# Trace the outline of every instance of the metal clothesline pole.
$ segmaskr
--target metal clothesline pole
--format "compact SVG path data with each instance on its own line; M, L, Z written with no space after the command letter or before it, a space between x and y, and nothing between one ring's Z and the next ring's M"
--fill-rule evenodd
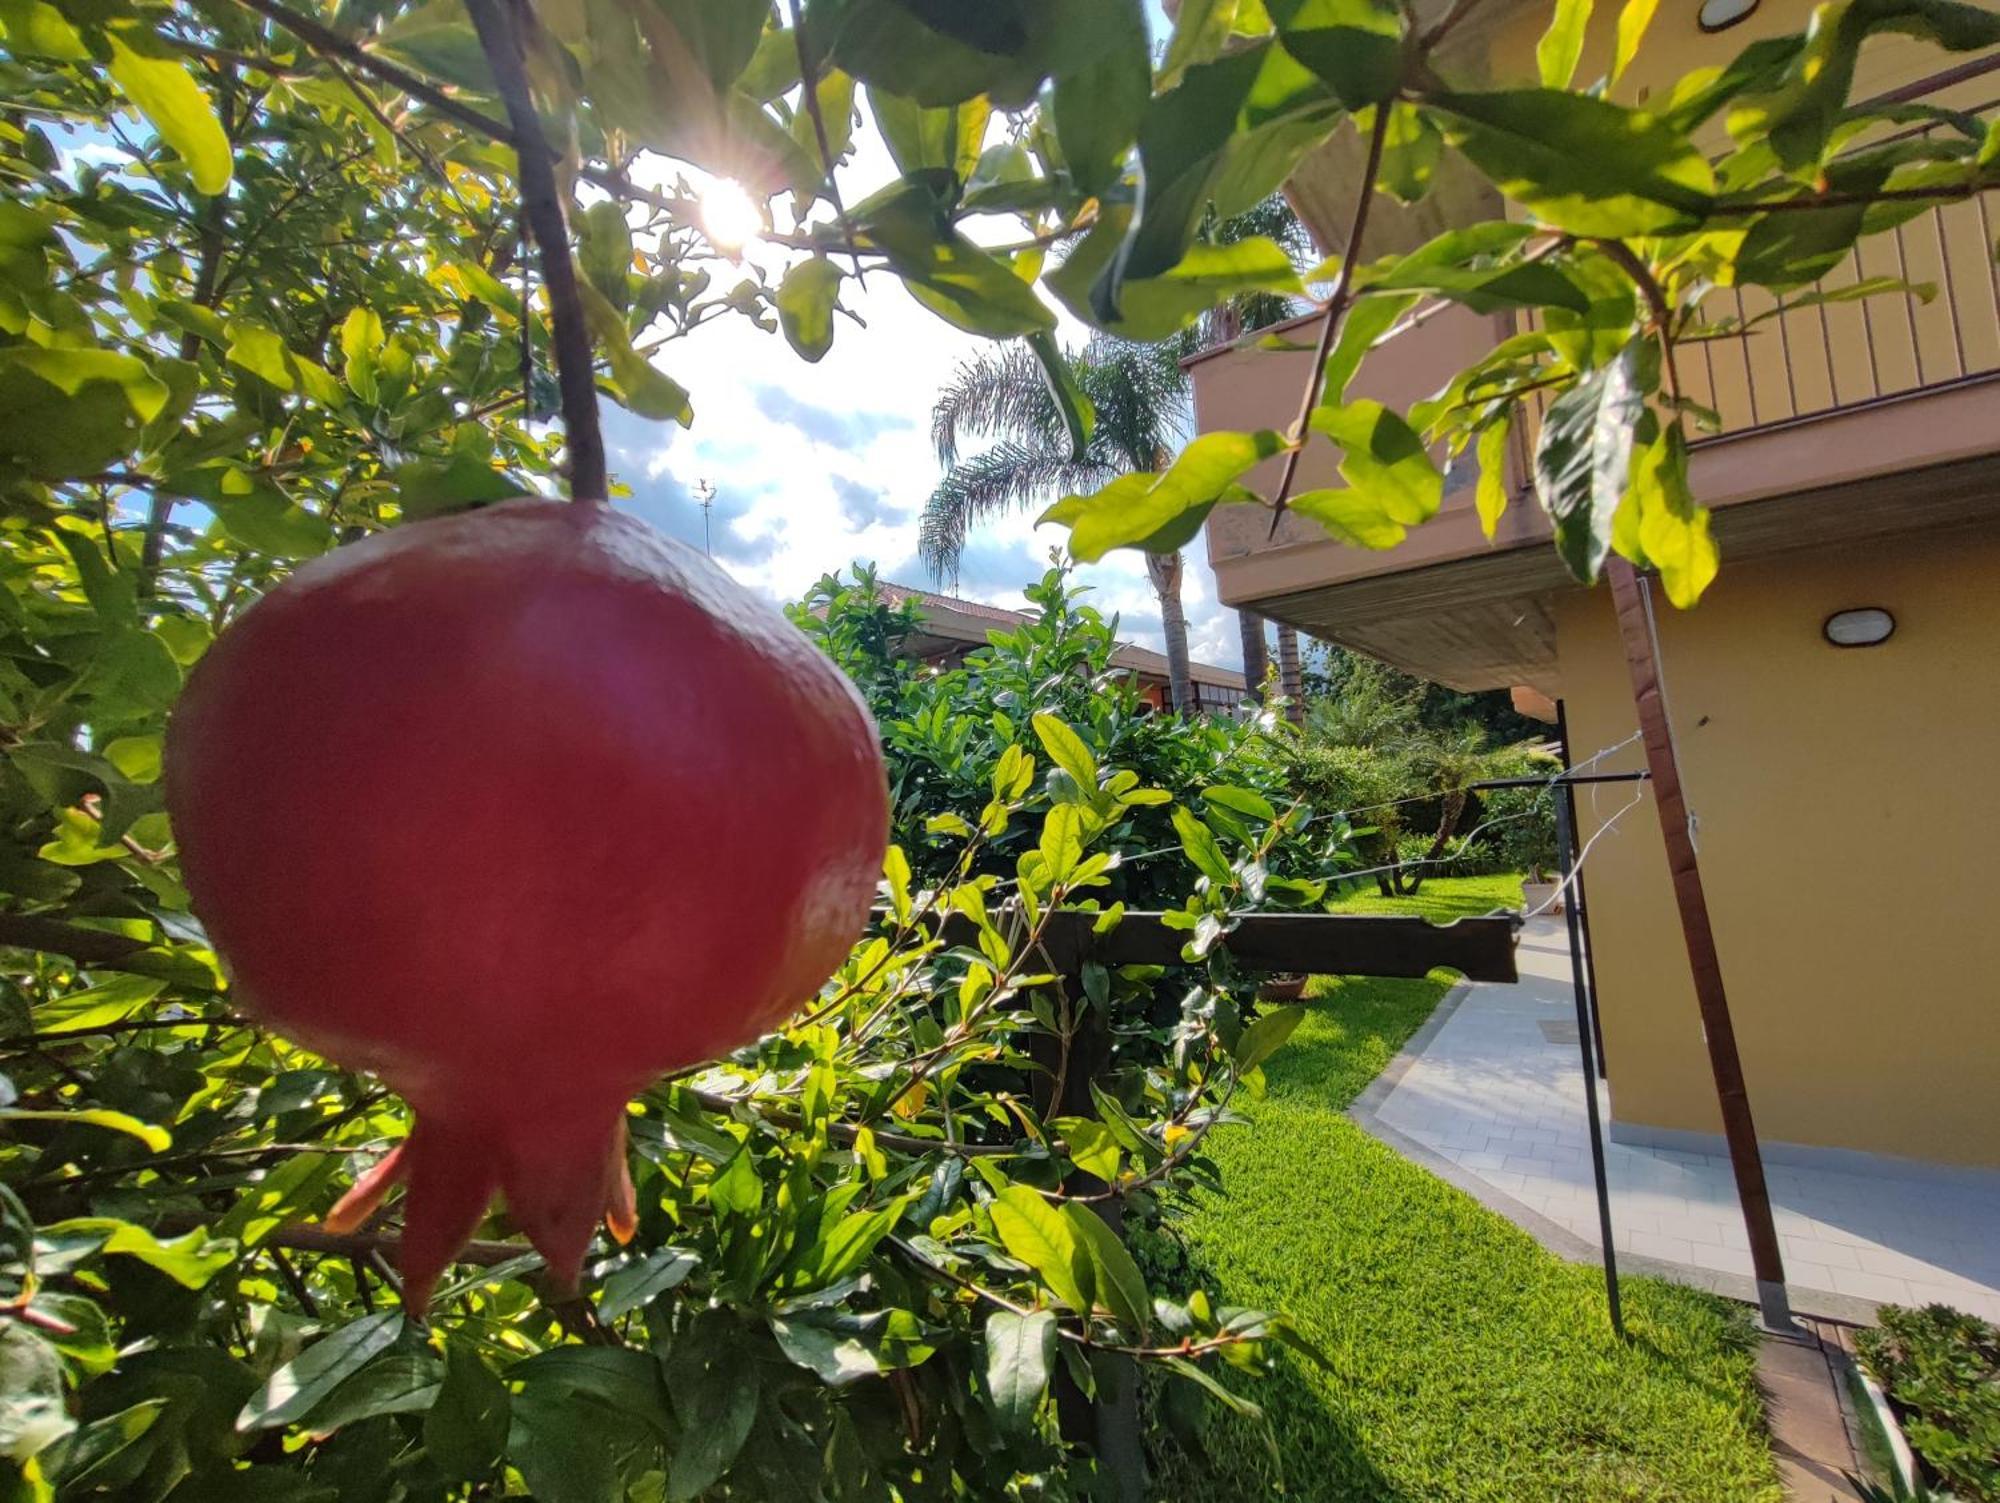
M1602 1257L1611 1327L1622 1340L1625 1335L1614 1241L1606 1160L1599 1105L1598 1074L1592 1045L1593 1031L1591 1011L1587 998L1575 890L1571 884L1576 872L1576 847L1569 790L1565 788L1555 802L1560 870L1567 898L1564 908L1569 941L1572 981L1587 1121L1599 1217Z

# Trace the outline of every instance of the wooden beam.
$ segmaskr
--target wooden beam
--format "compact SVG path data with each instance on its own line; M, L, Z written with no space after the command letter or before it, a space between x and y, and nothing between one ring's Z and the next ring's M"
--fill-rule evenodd
M1606 560L1605 573L1611 588L1692 977L1734 1177L1745 1222L1759 1300L1767 1324L1780 1329L1791 1326L1782 1259L1758 1140L1709 914L1662 689L1645 586L1629 563L1614 554Z

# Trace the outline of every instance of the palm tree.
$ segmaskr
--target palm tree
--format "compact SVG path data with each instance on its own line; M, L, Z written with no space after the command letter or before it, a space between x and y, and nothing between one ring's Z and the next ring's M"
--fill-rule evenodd
M933 407L932 439L945 474L925 505L920 519L919 556L939 576L953 575L970 530L980 520L1075 493L1095 491L1121 474L1164 469L1189 431L1192 417L1187 380L1172 348L1099 338L1065 356L1096 413L1096 424L1082 452L1077 454L1039 363L1026 345L999 346L961 364ZM1160 600L1173 707L1185 714L1193 700L1181 589L1182 561L1177 552L1147 555L1148 572ZM976 436L997 440L985 450L962 456L961 439Z
M952 576L973 525L1007 511L1099 488L1123 473L1163 470L1192 429L1191 387L1179 361L1196 350L1289 317L1298 305L1286 296L1253 292L1212 310L1178 337L1158 345L1140 345L1101 336L1065 356L1096 412L1096 428L1078 456L1038 360L1020 343L990 350L960 366L934 406L932 438L945 475L926 503L920 519L919 557L939 577ZM1160 601L1173 707L1185 714L1194 702L1181 597L1182 559L1177 552L1147 555L1148 572ZM1258 235L1271 237L1301 264L1315 253L1310 234L1282 196L1274 195L1239 216L1210 224L1207 238L1224 245ZM1244 623L1246 681L1254 691L1264 675L1262 663L1249 662L1252 628ZM996 439L990 448L961 458L960 437Z

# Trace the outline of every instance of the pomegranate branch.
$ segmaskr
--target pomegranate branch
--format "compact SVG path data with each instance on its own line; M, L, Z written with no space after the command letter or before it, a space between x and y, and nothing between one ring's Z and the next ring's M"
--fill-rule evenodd
M521 23L526 8L509 0L468 0L468 8L512 125L525 216L540 255L544 285L549 299L553 346L569 459L571 499L602 502L608 497L608 471L599 419L591 341L569 245L568 227L548 145L528 87Z

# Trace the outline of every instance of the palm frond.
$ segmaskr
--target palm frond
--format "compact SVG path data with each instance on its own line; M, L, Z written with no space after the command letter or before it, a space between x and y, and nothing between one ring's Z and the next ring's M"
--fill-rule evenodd
M959 365L933 405L932 441L940 463L949 467L958 460L961 437L999 437L1038 447L1051 447L1066 440L1062 418L1039 363L1025 343L1015 342L989 349Z
M919 517L918 556L937 578L953 578L970 529L979 521L1041 501L1053 500L1065 493L1097 488L1119 472L1090 457L1075 462L1064 448L1053 450L1005 440L950 467L925 503Z

